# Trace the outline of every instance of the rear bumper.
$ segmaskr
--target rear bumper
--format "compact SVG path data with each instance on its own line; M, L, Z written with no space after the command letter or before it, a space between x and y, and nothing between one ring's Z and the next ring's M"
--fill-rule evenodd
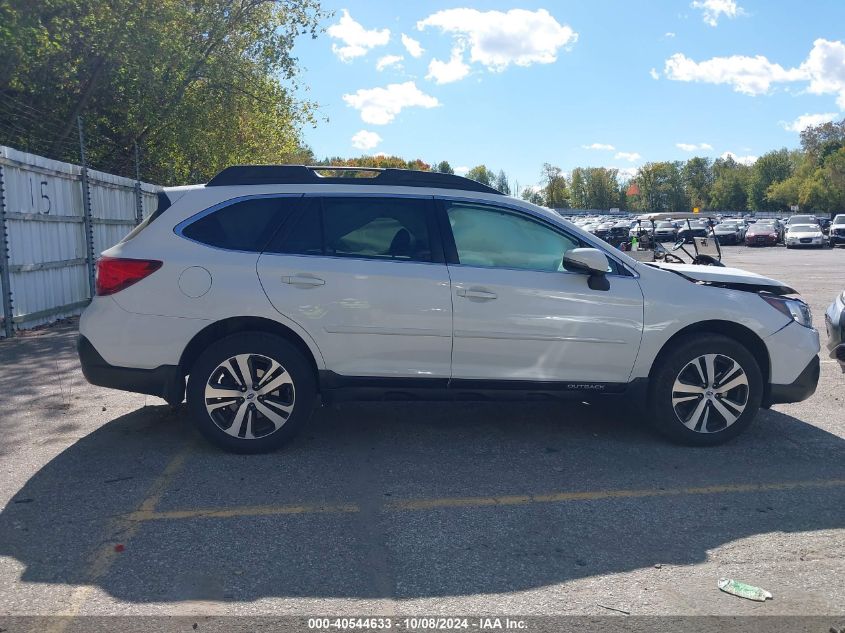
M806 367L792 383L788 384L774 384L770 385L769 393L767 398L765 404L776 404L800 402L810 397L815 391L819 380L820 372L820 361L818 356L814 356Z
M105 361L86 337L80 335L77 342L77 349L83 373L88 382L94 385L160 397L174 405L183 401L185 392L184 375L177 365L163 365L153 369L143 369L114 366Z

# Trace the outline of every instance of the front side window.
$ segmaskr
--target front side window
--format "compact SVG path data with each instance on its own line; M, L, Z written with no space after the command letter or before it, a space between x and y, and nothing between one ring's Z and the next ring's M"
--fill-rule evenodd
M577 239L556 231L540 223L512 212L473 204L450 203L447 212L457 251L459 263L465 265L553 272L562 270L561 260L565 251L582 246Z
M198 219L182 229L182 235L192 240L215 247L230 250L254 252L261 252L281 223L290 216L300 201L300 197L258 197L233 202Z

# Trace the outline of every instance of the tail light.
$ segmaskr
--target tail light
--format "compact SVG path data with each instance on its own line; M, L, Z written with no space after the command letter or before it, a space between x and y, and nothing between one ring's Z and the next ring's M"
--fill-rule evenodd
M102 257L97 260L96 269L96 295L101 296L107 296L118 292L145 278L157 270L162 266L162 262L157 260L147 260L123 258Z

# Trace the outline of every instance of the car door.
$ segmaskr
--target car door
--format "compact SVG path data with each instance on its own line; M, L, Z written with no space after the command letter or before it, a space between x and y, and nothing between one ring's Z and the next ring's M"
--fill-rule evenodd
M329 370L344 376L439 378L448 379L450 372L452 309L448 276L430 197L381 197L362 195L308 197L299 218L285 226L258 260L258 276L274 308L307 330L320 348Z
M587 275L563 271L561 261L564 251L585 245L577 237L523 212L474 202L444 201L441 217L453 295L453 334L452 377L456 380L555 381L589 383L627 383L639 348L643 326L643 296L636 278L613 262L608 275L610 290L590 290Z

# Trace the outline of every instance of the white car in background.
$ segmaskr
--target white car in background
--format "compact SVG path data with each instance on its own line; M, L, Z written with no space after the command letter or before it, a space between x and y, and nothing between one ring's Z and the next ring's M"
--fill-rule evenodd
M324 169L301 166L228 167L205 185L165 189L156 212L98 260L97 294L80 320L79 353L84 374L93 384L160 396L174 405L186 398L189 412L202 433L225 450L256 453L278 447L303 428L319 400L445 398L561 399L618 398L672 439L698 446L724 442L748 428L761 406L804 400L814 392L819 376L819 338L808 307L793 290L777 280L731 268L638 262L544 208L505 196L481 183L452 175L389 169L369 170L374 177L320 176Z
M823 248L829 246L829 241L827 236L825 236L820 225L816 223L810 224L802 224L790 223L787 228L784 240L787 248L802 247L814 247Z

